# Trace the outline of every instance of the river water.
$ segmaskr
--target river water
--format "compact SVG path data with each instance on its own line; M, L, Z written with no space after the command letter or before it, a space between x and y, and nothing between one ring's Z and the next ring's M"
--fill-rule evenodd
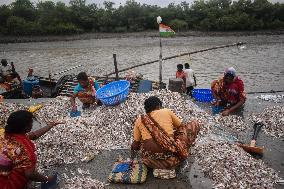
M247 42L246 49L241 49L234 47L214 50L192 55L190 59L188 56L169 60L163 62L163 81L167 83L169 78L175 77L176 65L190 61L191 66L196 72L198 88L206 88L210 86L210 82L221 74L225 68L233 66L237 71L238 75L244 80L246 91L250 92L259 91L284 90L284 35L260 35L258 36L237 36L215 37L184 37L168 38L162 39L164 57L220 45L229 44L241 41ZM112 54L117 54L118 67L121 69L137 64L158 59L159 55L159 39L154 37L129 37L125 38L96 39L69 41L45 42L0 44L0 56L14 62L17 70L23 78L26 74L29 67L34 68L36 75L44 76L48 76L49 69L53 73L61 71L67 68L82 64L82 67L69 73L77 73L80 71L85 71L90 74L100 76L114 71ZM138 73L142 73L144 77L153 80L158 80L158 63L133 69ZM120 75L124 76L125 72Z

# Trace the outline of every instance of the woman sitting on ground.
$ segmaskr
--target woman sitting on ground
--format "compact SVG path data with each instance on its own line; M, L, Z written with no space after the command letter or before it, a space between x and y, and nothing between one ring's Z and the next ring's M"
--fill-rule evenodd
M134 130L134 141L131 147L132 153L137 150L141 149L142 153L142 160L144 164L151 168L156 169L173 169L183 161L187 158L189 152L189 148L194 142L198 133L200 128L197 121L193 121L186 125L184 125L180 119L170 110L162 107L162 103L160 99L154 96L146 99L144 103L146 114L138 117L135 123Z
M45 176L41 174L36 171L36 165L37 159L35 151L36 151L34 143L30 140L34 140L45 134L47 132L53 127L63 122L49 122L46 127L44 127L36 131L31 132L33 121L33 114L29 112L24 110L20 110L11 114L8 119L5 128L4 135L0 136L1 143L0 144L0 189L26 189L29 181L42 182L46 183L51 182L53 183L55 179L55 176Z

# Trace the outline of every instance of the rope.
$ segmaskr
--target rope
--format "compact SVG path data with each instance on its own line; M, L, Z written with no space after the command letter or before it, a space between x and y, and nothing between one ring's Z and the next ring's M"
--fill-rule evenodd
M78 65L73 67L72 67L68 69L58 72L52 75L54 76L64 73L77 68L81 67L83 65Z
M233 43L233 44L217 46L209 48L198 50L190 52L180 54L168 57L163 58L162 61L180 57L183 56L194 54L207 51L217 49L230 47L235 46L239 46L245 44L244 42L239 42L237 43ZM158 60L153 60L155 61L151 61L144 63L143 63L126 68L118 71L119 72L117 73L122 72L135 68L140 67L146 65L152 64L160 61ZM111 72L111 73L104 75L107 76L115 74L115 72Z
M255 94L268 93L277 93L284 92L284 90L272 90L268 91L261 91L251 92L247 92L247 94Z

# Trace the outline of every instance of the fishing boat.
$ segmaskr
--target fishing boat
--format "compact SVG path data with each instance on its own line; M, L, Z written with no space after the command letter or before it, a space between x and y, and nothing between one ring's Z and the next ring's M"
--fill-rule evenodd
M44 77L40 77L34 76L38 79L38 84L43 92L43 98L53 98L59 96L72 96L74 88L78 83L77 78L76 80L76 75L65 75L58 79L52 79ZM145 91L145 88L148 88L147 90L152 90L159 89L160 85L158 81L151 81L147 80L148 86L145 86L145 81L142 75L134 78L128 79L131 82L130 89L131 92L136 92ZM6 99L21 99L30 98L29 94L24 93L24 87L18 83L17 85L13 84L9 90L6 90L0 87L0 94ZM102 86L114 81L117 80L115 77L95 76L90 76L98 82L100 86ZM162 88L166 88L166 84L162 82ZM120 80L123 80L127 78L117 78ZM151 85L149 89L149 83Z

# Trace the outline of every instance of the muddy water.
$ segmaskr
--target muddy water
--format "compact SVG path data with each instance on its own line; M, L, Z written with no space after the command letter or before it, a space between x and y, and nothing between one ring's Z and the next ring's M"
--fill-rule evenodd
M221 74L225 67L231 66L235 67L238 73L245 83L247 92L257 91L280 90L284 90L284 35L263 36L249 36L235 37L231 36L223 37L182 37L163 39L163 57L174 55L185 52L226 44L234 43L240 41L247 42L247 48L242 50L235 47L215 50L193 55L190 61L192 68L196 71L198 87L209 87L211 80L216 78ZM54 73L79 64L84 65L79 69L70 73L77 73L80 71L86 71L90 74L97 75L102 75L114 71L113 64L112 54L116 53L120 69L148 61L158 59L159 51L159 42L158 38L134 38L128 38L96 39L87 40L47 42L0 44L0 58L6 58L14 62L19 73L24 77L29 67L33 67L37 75L47 76L49 70ZM169 78L175 77L176 65L182 63L189 61L189 57L180 57L180 58L170 60L163 62L163 79L167 84ZM158 64L154 64L135 69L135 71L144 74L145 77L154 80L158 80Z

